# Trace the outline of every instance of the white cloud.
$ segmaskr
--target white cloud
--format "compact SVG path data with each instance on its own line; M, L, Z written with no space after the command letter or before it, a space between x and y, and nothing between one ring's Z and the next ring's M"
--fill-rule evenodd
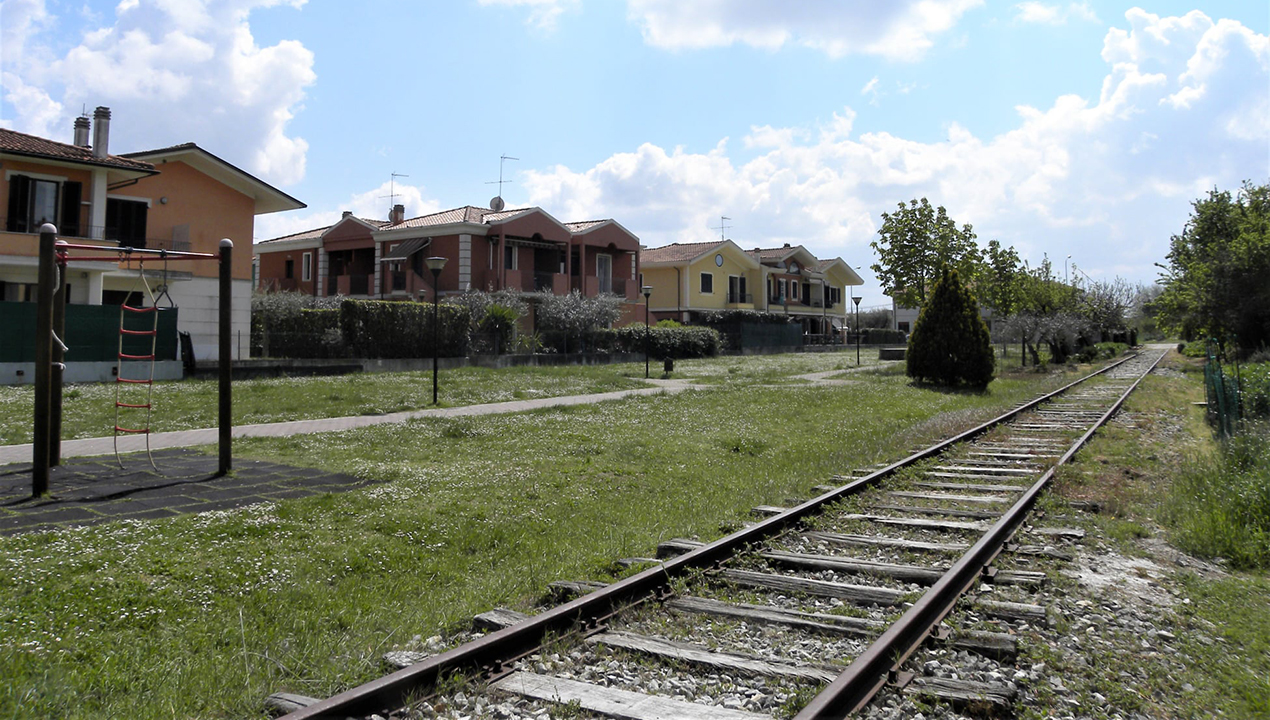
M555 28L558 18L567 9L575 7L579 4L579 0L478 0L481 6L490 6L494 5L512 7L526 7L530 10L527 22L544 30L550 31Z
M279 6L302 7L305 0L124 0L115 7L114 24L87 31L75 46L58 54L43 0L7 0L4 5L5 98L16 111L11 123L15 129L69 142L72 118L83 107L108 106L112 109L111 153L141 150L192 141L275 184L289 185L304 177L307 142L287 133L287 126L304 97L305 88L314 83L313 54L297 41L283 41L268 48L256 45L248 20L254 10ZM21 56L10 57L11 47L21 48Z
M1073 19L1090 22L1099 22L1097 16L1087 1L1083 2L1072 2L1066 5L1050 4L1032 0L1016 4L1016 19L1022 22L1055 25L1062 25Z
M1121 272L1143 282L1155 277L1151 264L1165 256L1169 235L1181 229L1192 197L1215 184L1231 188L1245 178L1264 178L1270 79L1270 39L1231 21L1212 22L1205 17L1164 18L1130 10L1129 29L1108 32L1103 55L1111 67L1094 100L1072 95L1057 97L1048 109L1019 106L1017 126L993 137L980 137L954 123L940 142L916 142L881 131L853 135L854 112L849 108L818 128L753 127L742 144L750 159L735 159L724 142L704 155L646 144L579 172L560 166L524 175L530 201L567 217L609 215L638 230L645 245L710 240L720 214L733 218L731 235L742 247L798 242L825 256L841 255L854 265L867 262L881 212L913 197L927 196L961 222L972 222L983 241L996 236L1036 262L1045 251L1072 253L1087 273Z
M935 37L949 31L968 10L980 6L983 0L895 0L891 2L843 3L836 0L805 0L794 3L770 2L766 0L699 0L691 3L680 0L628 0L628 14L641 25L646 42L654 46L674 50L726 46L738 43L773 50L792 43L819 50L835 58L853 54L876 55L905 62L918 60L933 46Z

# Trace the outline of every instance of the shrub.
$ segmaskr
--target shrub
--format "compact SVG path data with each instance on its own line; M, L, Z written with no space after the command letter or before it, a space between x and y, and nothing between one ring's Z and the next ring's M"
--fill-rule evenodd
M251 303L251 354L257 357L319 358L340 357L347 354L338 332L338 307L342 297L317 297L294 291L280 291L267 293L253 292Z
M355 300L346 299L340 305L340 326L344 341L354 356L368 358L420 358L432 356L434 306L426 303ZM437 330L438 355L446 357L463 356L467 354L468 343L469 317L467 309L460 306L443 304L439 309L440 326Z
M680 359L711 357L718 354L721 343L720 334L714 329L699 326L671 327L653 326L645 336L646 327L641 324L633 324L619 329L603 331L609 348L616 352L643 353L647 344L650 356L659 359L671 358Z
M544 342L561 351L578 350L580 346L594 345L595 337L591 331L609 326L620 317L622 299L616 295L602 294L595 297L585 297L575 290L567 295L539 294L536 312L538 328L544 337Z
M1270 418L1270 363L1260 363L1243 366L1240 372L1243 411L1245 418L1251 419L1262 418Z
M968 290L962 286L957 271L944 268L915 325L909 340L906 355L908 376L922 382L930 382L950 386L964 384L973 387L985 387L992 380L995 360L987 328L979 314L978 304Z
M700 322L705 325L712 326L750 324L788 324L791 320L789 315L752 310L722 310L720 311L705 311L700 314Z

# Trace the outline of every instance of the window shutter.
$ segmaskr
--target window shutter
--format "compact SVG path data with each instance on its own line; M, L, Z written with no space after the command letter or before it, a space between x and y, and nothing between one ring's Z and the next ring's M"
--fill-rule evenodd
M10 185L8 209L8 216L6 222L6 231L13 232L28 232L28 217L30 202L30 177L15 174L10 180Z
M62 201L60 209L60 222L59 231L62 236L76 237L80 235L79 219L82 194L82 183L68 181L63 183L62 190Z

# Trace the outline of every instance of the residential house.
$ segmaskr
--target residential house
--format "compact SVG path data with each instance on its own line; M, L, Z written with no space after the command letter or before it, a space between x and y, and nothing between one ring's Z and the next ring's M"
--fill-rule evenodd
M752 310L789 315L801 324L807 335L832 335L845 326L850 303L847 288L863 284L861 278L840 258L821 260L801 246L744 250L729 239L716 242L675 244L644 250L642 258L643 284L651 287L650 312L660 319L671 318L683 322L695 322L703 312L729 309Z
M577 290L588 297L611 292L632 301L639 299L639 239L612 219L562 223L538 207L496 211L469 205L406 220L403 205L395 205L386 221L354 217L350 211L332 225L256 243L258 286L265 290L295 290L317 296L343 295L381 299L429 299L475 289L491 291L503 289L564 294ZM424 261L430 255L448 258L436 288Z
M221 238L233 239L238 249L233 265L233 333L248 337L252 265L249 250L256 215L306 207L303 203L194 144L116 155L109 154L110 110L98 106L91 122L85 116L75 120L72 145L0 128L0 168L4 169L0 193L7 197L7 214L0 225L0 299L24 303L35 300L39 228L47 221L58 227L59 237L70 242L114 248L126 246L217 254ZM191 333L196 358L216 358L218 325L218 266L216 261L171 262L165 274L161 263L152 261L146 264L147 283L154 286L166 281L170 298L179 309L179 329ZM89 305L118 304L141 287L138 269L117 262L117 255L103 253L103 261L74 261L67 267L68 303Z

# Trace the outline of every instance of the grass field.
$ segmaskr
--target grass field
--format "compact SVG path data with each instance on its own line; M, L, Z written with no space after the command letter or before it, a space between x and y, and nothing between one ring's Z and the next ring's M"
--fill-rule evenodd
M322 377L253 379L234 382L233 422L237 425L354 415L375 415L424 408L431 403L432 379L430 371L399 373L367 373ZM472 367L441 371L439 405L449 407L646 387L643 364L491 369ZM794 382L792 375L855 368L855 352L839 352L678 361L672 377L698 379L704 382ZM216 426L218 383L212 379L155 383L151 426L156 433ZM64 395L64 439L109 436L114 425L115 385L103 383L67 385ZM0 445L32 442L33 387L28 386L0 386ZM861 358L866 365L877 363L877 349L863 348ZM655 364L653 377L661 377L661 365Z
M850 384L811 388L789 375L835 370L844 357L797 356L759 360L728 358L701 363L700 373L730 378L720 388L529 413L448 420L433 419L340 433L235 443L238 455L338 470L389 481L369 489L161 521L115 523L60 532L0 538L0 717L261 717L261 700L277 690L323 697L381 674L381 653L396 647L419 648L424 638L462 628L473 614L498 605L527 608L553 579L608 579L615 558L652 554L658 541L679 535L711 539L746 519L749 507L803 498L829 475L905 454L911 448L976 422L1066 379L1056 374L1000 379L984 394L940 392L912 387L897 373L849 374ZM735 377L755 373L748 384Z

